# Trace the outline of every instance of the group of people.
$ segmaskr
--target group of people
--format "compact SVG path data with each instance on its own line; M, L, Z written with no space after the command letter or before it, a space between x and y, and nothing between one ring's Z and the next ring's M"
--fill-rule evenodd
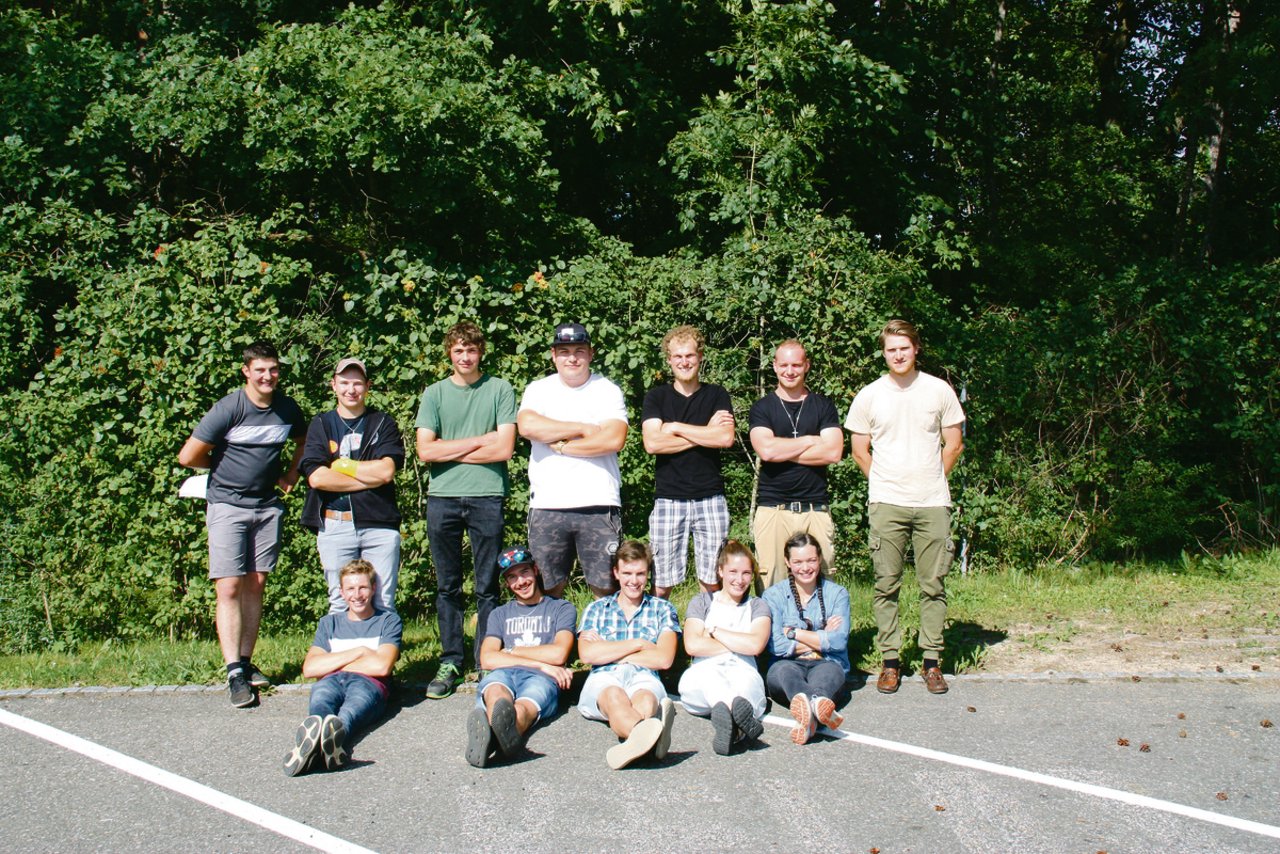
M759 732L765 692L753 659L769 647L768 687L796 717L793 741L806 742L820 724L838 727L837 697L848 673L849 594L827 578L833 553L827 469L843 457L841 426L832 400L807 387L810 362L800 341L784 340L773 353L777 387L750 407L749 440L760 461L758 503L751 526L755 552L731 540L720 453L736 441L736 422L727 390L700 380L706 342L696 327L677 326L661 342L673 379L646 392L641 410L643 445L655 458L655 503L649 518L649 544L622 542L619 456L630 426L620 387L590 369L595 352L588 329L575 322L556 326L549 346L554 373L528 384L518 404L511 383L482 371L486 339L477 325L462 321L444 336L452 373L424 390L417 413L415 451L429 467L426 525L436 579L441 659L426 696L448 698L464 678L464 537L470 541L477 615L472 661L485 674L468 727L467 759L482 766L495 751L509 756L568 683L575 611L561 596L576 561L596 600L584 610L576 635L579 658L593 667L579 702L584 716L607 720L622 741L608 753L614 768L667 749L674 709L655 673L671 665L681 628L667 596L686 576L690 538L700 593L686 613L685 648L694 661L679 684L686 710L711 717L718 753ZM218 634L233 706L251 706L269 681L252 662L266 579L279 552L283 510L277 495L305 477L309 486L301 521L314 532L331 602L304 665L304 675L320 679L286 765L288 772L343 764L352 731L380 713L402 633L395 605L401 541L394 480L404 461L404 443L394 418L368 405L369 372L357 357L338 361L331 382L337 405L306 423L296 402L278 392L279 358L272 345L259 341L244 352L245 386L214 404L178 454L182 465L209 469L206 515ZM876 688L891 694L900 683L898 593L909 544L920 586L924 684L935 694L948 690L940 668L946 601L943 582L952 558L947 477L962 451L963 410L950 385L917 369L920 339L912 324L894 319L879 335L888 373L857 393L845 419L854 459L869 480L869 547L876 575L874 609L883 664ZM518 435L530 442L528 546L501 551L510 458ZM514 598L499 606L503 578ZM297 443L287 464L281 455L290 439Z

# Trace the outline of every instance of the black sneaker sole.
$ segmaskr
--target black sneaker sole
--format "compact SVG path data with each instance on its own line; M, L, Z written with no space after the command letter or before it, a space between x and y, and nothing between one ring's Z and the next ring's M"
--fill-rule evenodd
M764 728L762 723L756 717L751 703L744 697L736 697L733 701L731 708L732 719L741 732L744 740L756 740L763 734Z
M710 718L714 730L712 745L713 751L719 755L730 755L734 739L734 722L730 708L723 703L717 703L711 710Z
M489 758L492 733L485 710L479 707L475 707L470 712L467 721L467 745L465 753L466 761L474 767L481 768L486 767Z
M300 724L295 732L295 746L286 756L283 765L284 774L293 777L303 773L311 766L316 756L321 737L322 719L317 715L310 715Z
M511 700L504 696L495 701L492 711L492 718L490 722L491 729L504 756L508 758L515 756L521 749L521 739L517 724L517 718L515 706Z

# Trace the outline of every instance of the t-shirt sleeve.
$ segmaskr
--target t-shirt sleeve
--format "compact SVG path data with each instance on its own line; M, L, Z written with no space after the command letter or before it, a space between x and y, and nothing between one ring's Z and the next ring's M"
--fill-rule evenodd
M575 607L571 602L562 599L558 601L553 622L553 630L556 635L562 631L574 631L576 616L576 611Z
M709 609L710 597L704 593L701 593L690 602L686 612L686 619L696 619L704 622Z
M716 386L714 387L711 399L713 411L718 411L725 410L733 413L733 407L732 400L727 390L722 386Z
M768 395L754 402L749 411L749 429L754 429L757 427L764 427L774 431L774 426L768 416L766 410L766 403L768 400Z
M501 640L505 640L503 630L504 622L506 618L507 606L503 605L491 611L488 617L484 631L484 637L496 637Z
M331 638L330 621L326 616L319 621L315 635L313 639L312 646L319 647L330 652L329 642Z
M831 399L824 395L820 397L821 405L819 412L820 419L818 428L819 432L831 428L839 429L840 425L839 416L834 404Z
M504 380L502 384L502 390L498 397L496 412L496 424L499 425L516 423L517 417L516 399L513 387Z
M388 612L384 614L379 645L393 644L399 649L402 644L403 625L400 617L396 613Z
M291 424L291 428L290 437L296 439L302 437L307 432L308 426L307 419L299 405L291 399L288 400L290 411L287 419Z
M858 392L850 405L844 424L845 429L853 433L871 435L871 430L868 386Z
M430 386L422 394L415 422L415 428L431 430L438 437L440 433L440 424L436 405Z
M661 386L649 389L646 393L643 400L641 411L641 423L655 419L662 420L662 415L660 403Z
M218 445L224 440L227 433L231 429L234 412L232 402L234 395L221 398L202 418L191 435L201 442L212 445Z
M945 390L941 416L941 427L952 427L962 423L966 420L966 416L955 392L951 385L943 381Z
M750 619L753 621L762 618L771 618L771 611L768 604L762 599L758 597L753 597L750 601Z
M677 634L681 634L681 628L676 608L669 602L663 600L665 607L664 624L661 628L659 633L666 631L672 631Z
M619 420L625 423L629 423L624 397L620 388L611 381L607 381L608 392L602 396L603 405L601 422L608 420Z

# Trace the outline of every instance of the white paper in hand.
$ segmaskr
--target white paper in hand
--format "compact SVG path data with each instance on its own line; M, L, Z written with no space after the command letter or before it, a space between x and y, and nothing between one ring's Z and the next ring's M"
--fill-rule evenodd
M185 479L181 485L179 491L179 497L186 498L205 499L208 478L207 474L189 476Z

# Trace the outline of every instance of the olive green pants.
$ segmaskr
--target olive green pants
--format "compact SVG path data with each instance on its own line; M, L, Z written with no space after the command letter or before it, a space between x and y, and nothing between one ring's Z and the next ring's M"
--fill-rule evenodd
M877 644L884 658L898 658L902 640L898 603L908 541L913 547L917 580L920 588L920 618L919 647L929 657L935 657L944 649L943 636L946 614L946 598L944 581L953 561L954 545L950 537L950 509L946 507L905 507L873 502L868 508L870 533L869 548L875 575L873 609L878 629Z

